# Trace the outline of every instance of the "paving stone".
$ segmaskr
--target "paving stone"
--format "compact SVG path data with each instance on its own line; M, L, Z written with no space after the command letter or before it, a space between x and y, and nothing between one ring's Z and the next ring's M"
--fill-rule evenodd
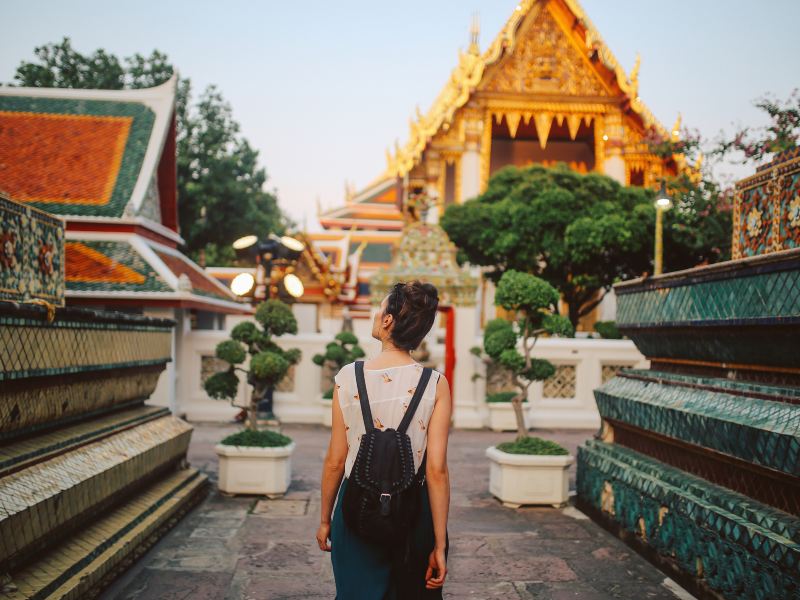
M473 598L477 600L501 599L508 600L515 600L520 598L520 597L513 582L480 583L450 582L446 581L443 590L443 598L450 600L459 600L465 598Z
M449 576L455 581L472 582L500 581L507 580L567 581L576 580L577 576L564 560L555 556L519 556L515 557L504 557L500 561L496 555L490 559L473 557L453 557L450 566Z
M295 425L283 428L298 444L293 460L293 482L286 495L276 501L257 497L225 497L215 490L104 594L100 600L169 600L176 598L235 600L330 600L336 594L329 554L319 550L315 540L320 508L319 476L330 432L320 427ZM520 600L677 599L662 583L665 576L626 545L589 520L577 520L574 514L550 507L507 509L488 493L488 464L483 454L486 447L500 440L497 433L482 431L454 431L451 437L450 467L453 490L449 526L450 541L449 570L443 594L445 599ZM215 476L217 465L212 446L236 427L196 423L188 458L195 467L205 463L208 476ZM544 432L543 437L557 439L573 450L591 432Z
M145 568L135 580L131 582L116 598L120 600L184 600L190 598L194 600L218 600L223 597L232 577L232 573L185 573Z
M308 499L299 500L283 499L275 500L259 500L253 508L252 514L273 517L302 516L306 514L309 502Z

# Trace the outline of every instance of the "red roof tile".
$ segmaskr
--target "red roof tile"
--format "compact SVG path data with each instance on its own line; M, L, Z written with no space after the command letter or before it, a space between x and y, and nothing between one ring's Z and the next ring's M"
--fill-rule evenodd
M4 191L17 200L50 203L106 205L111 198L133 118L124 116L71 115L0 111L0 178Z

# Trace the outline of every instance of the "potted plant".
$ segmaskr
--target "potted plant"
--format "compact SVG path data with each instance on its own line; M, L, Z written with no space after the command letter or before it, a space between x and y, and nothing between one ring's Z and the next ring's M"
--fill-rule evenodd
M533 358L532 352L540 335L572 336L574 331L569 320L555 312L560 295L550 284L530 274L510 270L504 273L497 285L495 303L515 315L515 321L508 327L495 326L485 337L483 349L501 365L509 370L517 391L511 400L517 427L517 439L488 448L486 454L490 461L490 492L507 506L517 507L524 504L543 504L562 505L568 498L568 467L574 460L566 450L552 442L529 436L523 412L523 403L533 382L546 380L555 373L555 368L549 361Z
M516 345L517 335L514 331L512 323L504 319L498 318L490 321L485 326L483 339L484 343L483 348L476 346L472 348L471 352L485 363L487 385L499 375L500 380L499 385L504 387L509 384L511 371L500 363L500 354L510 345ZM512 399L517 395L518 391L501 391L487 395L486 400L489 413L489 428L495 431L513 431L517 429L517 424ZM529 404L526 397L522 398L523 406L523 421L527 432L529 420L528 416ZM475 372L473 380L482 376ZM490 376L493 372L495 377Z
M334 341L328 344L324 353L315 354L312 358L313 362L327 371L327 375L323 374L330 382L330 386L322 395L319 401L323 407L323 424L330 428L332 415L331 410L333 391L333 381L332 376L336 373L345 365L365 356L365 352L358 344L358 339L352 332L343 331L335 336Z
M219 459L219 490L233 494L262 494L272 497L283 495L291 482L291 467L290 458L295 446L290 438L274 431L259 430L259 402L268 399L267 413L271 417L271 399L275 387L285 376L292 365L300 361L300 349L283 350L272 339L288 333L297 333L297 322L289 306L278 300L269 300L258 305L255 316L256 322L246 321L238 324L231 330L231 339L219 343L216 348L216 356L229 364L229 369L210 376L203 384L210 397L230 400L231 405L247 409L245 430L227 437L214 447ZM235 404L239 382L238 372L243 373L251 389L249 403L245 408ZM249 356L249 369L243 366Z
M515 391L502 391L497 393L489 394L486 398L487 405L489 412L489 428L495 432L513 431L517 430L517 424L512 399L519 393ZM526 430L529 428L529 412L530 406L526 397L523 400L523 417Z

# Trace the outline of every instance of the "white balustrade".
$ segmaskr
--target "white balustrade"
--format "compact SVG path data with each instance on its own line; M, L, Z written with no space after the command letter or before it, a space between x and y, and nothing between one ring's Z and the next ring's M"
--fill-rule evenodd
M533 356L551 361L557 368L556 376L545 382L534 383L529 390L532 426L536 428L599 428L600 421L592 391L623 367L647 367L647 362L630 340L574 339L544 338L537 341ZM332 334L303 333L281 337L276 340L283 348L300 348L303 358L294 368L293 383L274 394L274 411L286 423L322 423L324 407L320 402L322 369L312 362L313 355L322 352L332 339ZM229 337L226 331L196 330L185 332L180 349L181 355L178 388L181 410L190 421L228 421L239 411L226 401L212 400L203 390L201 377L203 360L213 359L216 345ZM485 401L486 387L484 378L473 381L462 374L454 384L455 410L454 421L457 427L480 427L488 424L488 409ZM485 376L485 365L463 349L456 361L468 365L468 370ZM242 380L236 400L237 404L245 404L249 389ZM437 363L443 362L443 349L436 344L430 349ZM482 346L482 337L475 337L473 343L462 347ZM369 355L378 349L362 339ZM458 414L459 410L467 411L462 419Z

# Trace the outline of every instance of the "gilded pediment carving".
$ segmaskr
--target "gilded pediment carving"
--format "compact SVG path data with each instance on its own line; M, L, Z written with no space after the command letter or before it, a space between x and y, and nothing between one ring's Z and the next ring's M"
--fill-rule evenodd
M543 8L535 15L533 23L529 25L526 33L518 39L511 53L498 65L485 89L494 92L519 93L537 93L582 96L605 96L607 92L594 73L547 9Z

